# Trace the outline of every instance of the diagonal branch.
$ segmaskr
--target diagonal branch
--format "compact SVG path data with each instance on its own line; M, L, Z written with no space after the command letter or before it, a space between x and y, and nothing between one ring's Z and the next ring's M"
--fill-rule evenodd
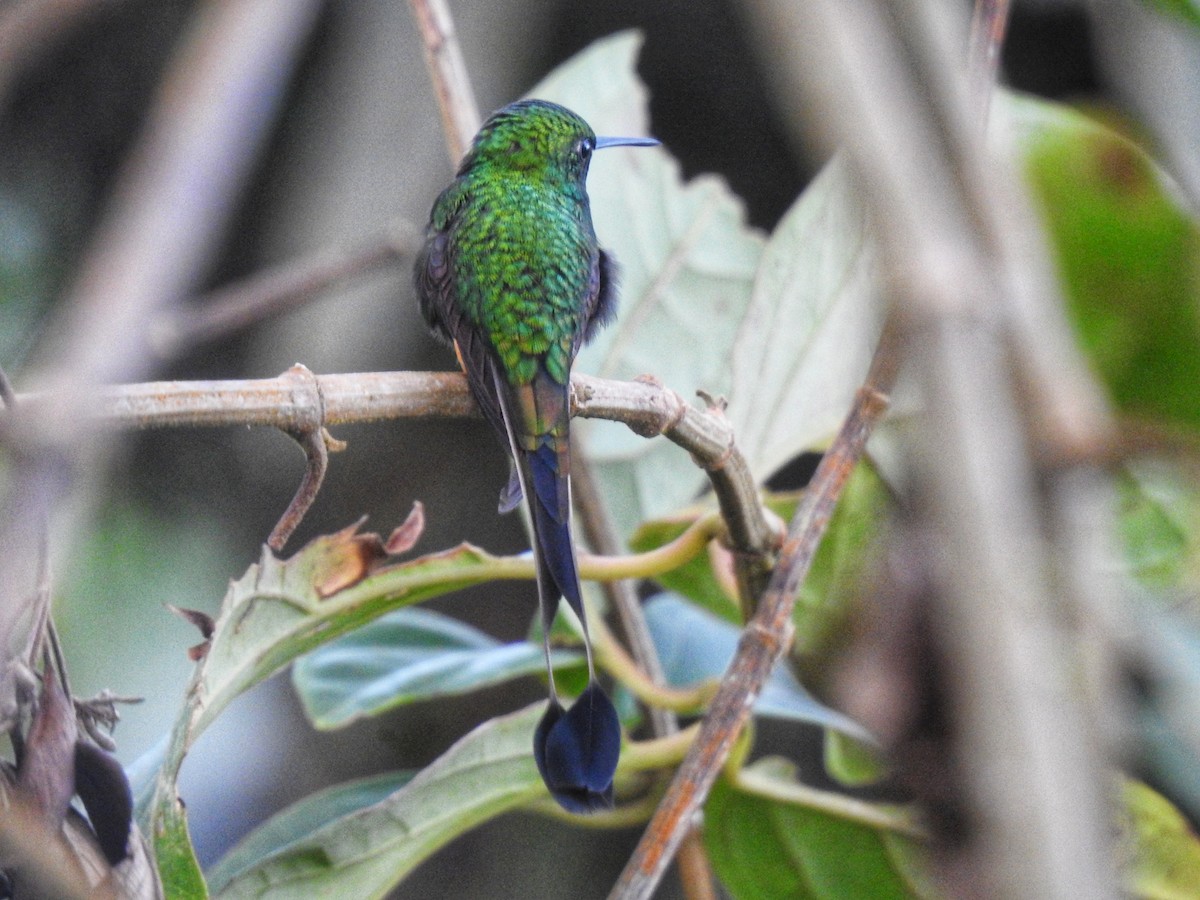
M649 897L655 889L749 719L751 709L773 667L791 644L791 616L800 585L806 576L843 487L861 456L871 432L888 409L888 395L895 372L894 329L886 328L866 381L857 395L853 409L818 466L793 517L776 566L754 616L740 638L735 655L710 706L698 735L610 896L622 900Z
M310 258L282 264L213 291L186 306L162 311L151 323L148 330L154 351L160 359L169 359L195 344L219 339L265 319L292 310L338 282L382 268L411 256L418 246L419 235L415 226L408 222L400 222L387 234L365 246L350 250L328 250Z
M454 24L445 0L410 0L410 4L424 43L426 60L437 98L443 122L443 128L452 165L456 167L482 122L459 44Z

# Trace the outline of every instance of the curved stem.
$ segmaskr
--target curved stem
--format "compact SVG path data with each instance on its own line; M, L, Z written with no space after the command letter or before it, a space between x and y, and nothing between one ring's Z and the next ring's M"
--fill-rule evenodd
M704 682L695 687L686 689L667 687L650 678L616 640L602 620L598 619L592 626L593 644L597 663L622 683L640 701L653 708L664 709L679 713L692 714L700 712L715 693L717 686L717 681Z

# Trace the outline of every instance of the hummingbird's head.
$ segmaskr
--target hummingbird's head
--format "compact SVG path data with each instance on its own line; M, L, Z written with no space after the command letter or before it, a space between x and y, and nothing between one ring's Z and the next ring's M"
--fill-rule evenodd
M549 177L582 184L586 177L592 154L598 148L624 144L645 146L656 145L658 141L645 138L598 138L584 119L565 107L545 100L531 99L514 102L493 113L480 129L460 167L459 174L464 175L481 168L528 173L543 173Z

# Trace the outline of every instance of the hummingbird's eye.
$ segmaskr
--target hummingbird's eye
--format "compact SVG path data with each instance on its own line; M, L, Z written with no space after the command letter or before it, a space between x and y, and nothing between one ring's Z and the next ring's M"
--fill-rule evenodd
M589 158L594 149L594 143L591 139L585 138L578 143L576 150L581 159L585 161Z

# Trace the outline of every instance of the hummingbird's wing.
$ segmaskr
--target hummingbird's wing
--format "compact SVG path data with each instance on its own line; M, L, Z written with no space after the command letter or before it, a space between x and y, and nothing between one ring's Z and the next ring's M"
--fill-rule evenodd
M462 200L460 194L453 194L451 187L439 197L426 241L417 256L414 267L415 281L421 313L433 333L454 347L473 394L485 419L504 441L506 433L502 412L496 398L487 345L478 331L466 317L454 294L450 253L450 228Z
M588 299L584 307L584 314L572 353L572 357L577 353L581 346L590 342L598 331L615 319L618 307L616 286L618 273L618 268L612 255L604 250L599 249Z

